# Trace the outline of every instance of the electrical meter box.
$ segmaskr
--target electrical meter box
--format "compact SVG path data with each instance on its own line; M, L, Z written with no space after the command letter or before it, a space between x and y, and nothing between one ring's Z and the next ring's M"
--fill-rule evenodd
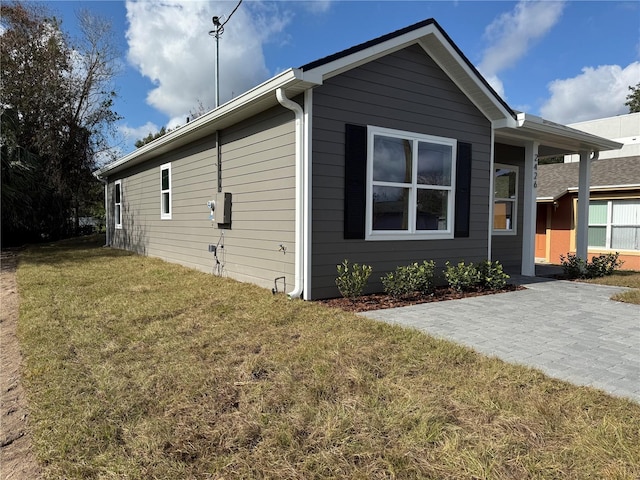
M232 195L230 192L222 192L217 194L216 205L214 214L215 220L218 224L227 225L231 225L231 217Z

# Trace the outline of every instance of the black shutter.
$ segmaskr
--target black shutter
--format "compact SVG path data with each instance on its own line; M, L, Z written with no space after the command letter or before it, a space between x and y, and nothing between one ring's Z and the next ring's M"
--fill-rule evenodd
M366 193L367 136L367 128L363 126L346 124L345 139L345 180L344 215L344 239L364 239L365 235Z
M456 185L455 198L455 217L454 236L457 238L469 237L470 207L471 174L472 160L472 144L460 142L458 142L457 151Z

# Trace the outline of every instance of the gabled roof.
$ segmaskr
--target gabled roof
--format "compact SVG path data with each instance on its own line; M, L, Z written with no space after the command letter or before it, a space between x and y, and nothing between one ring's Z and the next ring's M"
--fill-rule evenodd
M319 83L327 79L368 62L415 44L420 45L449 77L489 120L494 121L501 120L514 122L515 114L507 104L495 91L435 20L431 18L376 38L301 66L305 79Z
M523 114L516 115L493 89L434 19L428 19L307 64L299 68L287 70L220 106L192 122L180 127L132 152L95 172L96 177L104 178L205 137L277 105L276 92L281 89L289 99L322 84L325 80L376 59L413 45L419 45L438 65L479 110L496 126L496 137L515 144L533 139L540 143L542 155L547 141L553 142L553 148L559 151L572 152L578 147L589 150L603 150L620 148L620 144Z
M640 156L593 160L591 166L591 180L590 191L607 191L635 189L640 189ZM546 165L539 165L538 170L537 202L549 202L554 201L571 191L578 191L579 162Z

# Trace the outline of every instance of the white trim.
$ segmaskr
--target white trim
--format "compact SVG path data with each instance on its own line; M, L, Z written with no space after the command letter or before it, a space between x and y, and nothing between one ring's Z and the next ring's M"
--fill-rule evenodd
M369 241L404 240L426 240L449 239L454 238L455 196L457 149L457 140L455 139L368 125L367 130L367 166L365 240ZM410 189L408 229L404 231L394 230L373 230L373 190L374 184L386 186L406 188L408 184L402 183L374 181L373 174L374 139L376 135L398 138L412 141L413 145L412 172L412 180ZM417 159L418 145L421 142L451 147L451 177L449 186L430 186L417 184ZM447 191L447 230L416 230L416 213L415 208L417 201L416 194L418 188L439 191Z
M305 90L304 97L304 142L303 165L304 166L303 181L305 192L303 203L304 203L303 235L304 241L303 268L303 300L311 300L312 276L311 270L312 266L311 262L312 242L312 153L311 147L312 143L313 93L313 89Z
M297 89L301 92L306 89L310 88L314 85L304 81L302 70L290 68L227 102L193 121L181 126L161 137L141 147L94 172L96 176L103 177L112 172L140 163L185 144L196 140L266 109L273 105L277 105L273 95L278 88L289 89Z
M172 177L171 162L164 164L160 166L160 215L162 220L168 220L172 218ZM164 170L168 170L168 181L169 185L168 189L163 189L162 182L162 175ZM168 212L165 212L164 205L164 198L165 194L168 194L168 203L167 201Z
M494 163L493 172L494 184L493 191L493 200L494 212L492 212L492 218L491 222L492 226L492 234L500 236L513 236L517 235L518 229L518 214L517 216L519 201L518 202L519 194L519 186L520 170L518 166L501 163ZM495 193L495 179L496 169L502 168L514 171L516 175L515 192L515 198L511 199L503 198L496 198ZM512 209L511 228L507 229L496 229L494 226L494 220L493 215L495 211L495 205L497 201L507 201L512 203Z
M495 154L495 126L496 122L491 122L490 137L490 155L489 188L489 195L487 196L489 200L488 232L487 243L487 259L491 262L493 257L492 252L493 221L494 209L493 195L494 189Z
M123 215L122 208L123 192L122 185L122 181L123 180L119 179L114 182L114 229L123 229L122 221ZM120 201L118 202L116 201L117 197L116 195L116 191L119 187ZM119 207L119 212L116 211L117 207Z

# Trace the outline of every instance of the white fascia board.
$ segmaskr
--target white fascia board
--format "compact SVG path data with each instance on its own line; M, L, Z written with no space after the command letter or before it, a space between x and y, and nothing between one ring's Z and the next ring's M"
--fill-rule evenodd
M304 79L317 82L319 85L323 81L376 59L404 48L412 44L417 43L419 38L432 33L436 30L435 25L431 24L395 37L381 43L376 44L348 55L343 56L334 60L304 72Z
M550 136L561 137L576 145L580 149L599 151L614 150L622 148L623 144L578 130L568 127L564 125L552 122L539 117L522 112L517 114L517 128L530 133L541 136L542 143L544 143L544 136Z
M474 71L460 55L456 49L444 36L438 29L434 28L429 37L425 35L419 42L422 47L449 77L467 96L476 107L493 123L494 129L503 126L515 126L515 120L512 113L508 110L496 96L497 94L487 87L480 77L478 72ZM432 38L437 39L439 45L445 49L448 59L431 46L429 42ZM497 119L495 114L490 114L487 110L488 105L500 112ZM453 69L460 69L464 74L463 78Z
M181 139L185 143L189 137L196 136L200 132L215 131L220 123L231 114L240 112L260 100L273 94L279 88L285 89L298 84L304 83L302 71L298 69L289 69L279 74L200 117L193 121L186 124L139 148L119 159L97 170L94 175L101 178L114 170L135 165L171 149L171 144L178 144ZM312 83L303 88L311 88Z
M614 185L590 186L590 191L602 191L623 190L631 190L640 189L640 184L623 184L621 185ZM569 187L567 190L570 192L577 192L579 187Z
M430 24L420 28L337 59L304 72L304 80L320 84L325 80L381 57L388 55L414 44L420 45L447 74L451 79L468 97L473 104L491 121L501 120L507 125L515 127L515 120L512 115L496 97L495 93L490 90L460 55L434 24ZM447 53L446 58L434 48L432 43L434 39ZM488 104L500 114L489 113L487 109ZM460 73L464 73L464 78L459 78Z

